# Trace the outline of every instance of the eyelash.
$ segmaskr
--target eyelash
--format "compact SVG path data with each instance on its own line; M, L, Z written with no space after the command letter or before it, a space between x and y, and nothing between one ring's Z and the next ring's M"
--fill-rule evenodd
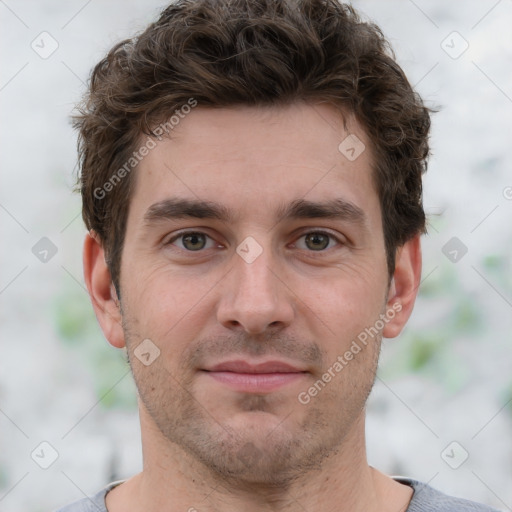
M178 234L174 236L163 244L166 246L174 245L173 242L188 235L195 234L203 235L212 240L214 239L205 232L193 230L195 231L185 231ZM304 233L299 236L298 240L308 235L315 234L319 234L324 235L337 242L338 245L346 245L337 237L331 233L326 231L320 230L312 230ZM189 250L179 247L177 248L180 250L189 253L199 253L204 252L208 249L200 249L196 251ZM326 252L333 247L329 247L318 251L310 250L306 252L319 253Z

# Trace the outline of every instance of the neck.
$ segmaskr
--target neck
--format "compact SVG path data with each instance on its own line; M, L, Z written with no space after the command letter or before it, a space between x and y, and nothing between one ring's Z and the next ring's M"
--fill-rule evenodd
M166 509L171 505L173 509L206 512L220 511L231 512L242 510L249 512L265 510L282 512L300 509L311 511L334 512L357 512L388 511L399 512L406 509L412 494L411 489L392 480L369 466L366 459L364 428L364 412L357 420L337 451L323 461L321 467L299 475L284 486L272 486L226 478L212 471L180 447L166 440L141 409L141 420L144 464L142 472L110 492L107 497L108 512L144 510L150 512Z

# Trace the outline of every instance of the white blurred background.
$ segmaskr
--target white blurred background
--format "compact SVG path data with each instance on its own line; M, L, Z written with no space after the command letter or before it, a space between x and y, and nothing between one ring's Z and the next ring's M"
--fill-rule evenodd
M396 51L399 62L428 105L442 109L433 117L432 142L433 155L425 181L424 203L430 220L429 234L425 237L423 282L413 317L400 339L385 340L378 380L368 405L368 446L370 463L387 473L418 478L445 492L483 502L502 510L512 510L512 30L512 0L480 0L449 2L438 0L359 0L352 5L380 25ZM114 43L144 28L167 3L161 1L107 0L1 0L0 130L1 152L0 218L2 246L0 273L1 368L0 375L0 511L46 512L96 491L113 479L125 478L141 470L141 455L135 389L123 356L103 340L83 285L80 248L85 231L80 215L80 198L73 192L76 170L76 137L70 126L69 115L82 94L91 69Z

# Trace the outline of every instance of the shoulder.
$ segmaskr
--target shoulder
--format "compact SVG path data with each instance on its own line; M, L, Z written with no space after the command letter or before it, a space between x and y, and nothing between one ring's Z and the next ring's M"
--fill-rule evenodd
M449 496L439 491L424 483L411 479L403 477L392 477L398 482L409 485L413 488L414 492L412 499L406 512L498 512L497 510L485 505L459 498Z
M124 481L117 481L109 484L91 497L86 497L80 500L67 505L55 511L56 512L108 512L106 508L105 499L106 496L109 491L116 486L122 483Z

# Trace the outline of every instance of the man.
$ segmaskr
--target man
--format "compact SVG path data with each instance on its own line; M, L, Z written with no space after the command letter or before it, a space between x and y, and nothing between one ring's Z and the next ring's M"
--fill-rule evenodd
M169 6L145 32L114 47L96 67L76 124L80 131L81 187L84 220L89 230L84 247L84 274L95 312L108 342L126 349L139 393L144 471L124 482L113 482L95 496L65 507L61 511L308 511L392 512L492 510L484 506L445 496L425 484L405 478L390 478L368 465L365 452L364 407L375 378L382 337L397 337L411 315L421 275L420 237L425 228L421 176L428 158L429 111L412 89L377 26L362 22L351 7L329 0L183 0Z

